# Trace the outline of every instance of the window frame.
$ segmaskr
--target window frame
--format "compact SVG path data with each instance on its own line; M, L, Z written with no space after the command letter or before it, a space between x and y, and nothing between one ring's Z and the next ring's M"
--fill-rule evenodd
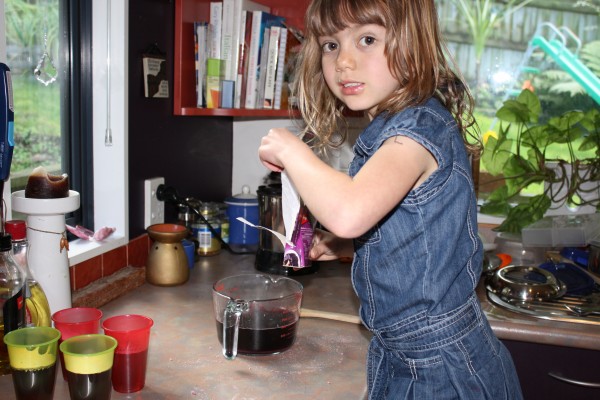
M82 205L93 220L93 230L106 226L116 228L116 232L102 243L78 239L70 242L68 255L70 264L74 265L128 243L129 238L128 213L128 131L127 127L128 91L128 1L94 0L82 0L79 12L87 12L86 7L91 7L91 20L79 21L92 26L91 37L81 37L80 46L84 46L83 52L74 47L68 50L79 55L80 64L73 62L69 66L79 73L79 82L69 88L77 94L70 101L84 101L79 115L72 116L68 122L75 140L69 150L75 157L68 161L76 169L77 162L87 168L74 181L85 191L86 185L92 185L92 195L82 198ZM0 60L6 62L6 37L3 29L0 33ZM4 198L7 206L6 217L11 218L10 184L6 184ZM105 132L109 123L113 140L111 147L104 144ZM0 0L0 18L4 20L4 0ZM91 136L85 136L82 132L91 132ZM93 185L89 181L89 176L93 176Z

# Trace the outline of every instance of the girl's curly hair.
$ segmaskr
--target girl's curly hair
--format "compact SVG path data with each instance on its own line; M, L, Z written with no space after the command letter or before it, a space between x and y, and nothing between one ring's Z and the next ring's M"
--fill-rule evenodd
M452 113L458 125L469 153L477 157L481 149L479 131L472 114L474 105L473 97L455 65L440 34L437 13L433 0L313 0L305 16L306 35L297 61L295 78L292 85L292 91L297 96L299 109L306 125L305 130L312 137L311 143L317 150L340 145L345 137L346 128L343 103L336 98L328 88L323 75L321 64L321 47L318 41L319 36L331 35L354 24L376 24L386 28L385 53L390 71L400 83L397 90L377 107L377 113L385 112L393 114L410 106L421 104L432 96L438 98Z

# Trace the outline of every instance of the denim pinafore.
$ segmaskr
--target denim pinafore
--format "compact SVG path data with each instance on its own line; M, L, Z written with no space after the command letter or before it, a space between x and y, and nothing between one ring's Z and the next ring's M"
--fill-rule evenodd
M483 253L482 244L477 234L477 217L476 200L468 158L462 137L452 116L438 100L432 98L421 106L411 107L392 116L383 114L376 117L360 135L354 146L354 158L348 171L353 177L388 138L405 135L425 147L437 161L438 168L424 183L409 192L403 200L373 228L354 241L355 253L352 269L352 282L361 304L360 313L364 324L373 334L368 354L367 371L369 399L518 399L522 397L517 376L509 353L493 333L480 307L474 291L480 278ZM398 173L390 171L390 179L398 178Z

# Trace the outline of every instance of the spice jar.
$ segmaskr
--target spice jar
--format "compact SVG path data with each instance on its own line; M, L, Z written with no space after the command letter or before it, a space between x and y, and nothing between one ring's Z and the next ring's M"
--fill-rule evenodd
M202 256L212 256L220 253L221 249L221 244L219 237L221 234L221 225L218 216L219 209L217 204L210 202L203 202L199 208L200 214L206 219L206 223L200 218L195 222L191 224L192 233L194 238L198 241L198 246L197 253Z

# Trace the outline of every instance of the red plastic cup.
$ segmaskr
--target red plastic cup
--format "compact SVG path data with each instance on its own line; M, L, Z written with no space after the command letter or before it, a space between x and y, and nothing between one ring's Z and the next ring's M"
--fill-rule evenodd
M115 391L122 393L131 393L139 391L144 387L145 382L150 330L153 324L153 320L146 316L129 314L116 316L106 319L102 324L105 334L116 339L118 343L115 353L112 372L112 384Z
M52 314L52 319L54 323L54 327L61 332L61 336L59 344L71 337L86 334L96 334L100 333L100 321L103 315L101 310L95 308L83 307L75 307L61 310ZM67 374L64 361L64 357L61 351L60 356L60 361L63 378L66 382L67 378Z

